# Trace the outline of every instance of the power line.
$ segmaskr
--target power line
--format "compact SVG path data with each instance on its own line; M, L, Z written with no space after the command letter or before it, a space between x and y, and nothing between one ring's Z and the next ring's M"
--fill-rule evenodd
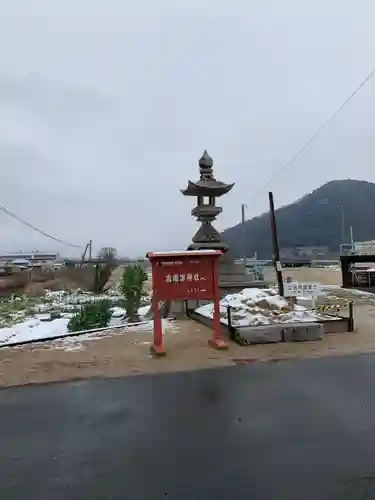
M4 207L0 205L0 211L1 211L7 215L37 232L48 238L60 243L74 248L78 248L81 249L82 247L65 241L55 237L41 230L32 224L26 221L15 214L11 212Z
M275 177L281 172L289 167L315 140L324 130L327 126L342 110L361 89L375 74L375 68L360 84L340 106L324 123L318 130L304 145L297 153L293 155L291 159L273 172L270 179L254 196L257 196L269 187Z

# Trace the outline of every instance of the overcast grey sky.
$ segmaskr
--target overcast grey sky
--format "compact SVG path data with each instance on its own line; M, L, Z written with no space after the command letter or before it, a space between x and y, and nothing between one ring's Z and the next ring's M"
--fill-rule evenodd
M218 179L237 183L232 192L220 201L225 210L215 226L220 230L239 222L241 203L248 203L247 218L257 215L267 208L267 191L254 197L281 164L285 163L305 142L375 66L375 8L372 0L231 0L151 0L135 2L124 0L0 0L0 204L46 231L81 246L91 237L96 248L105 245L116 246L121 254L141 254L148 250L186 248L197 226L189 214L194 202L179 193L189 179L198 179L198 159L206 147L214 160ZM353 178L375 181L375 79L370 81L320 137L288 170L271 183L277 206L286 204L332 179ZM0 250L53 249L70 252L0 213Z

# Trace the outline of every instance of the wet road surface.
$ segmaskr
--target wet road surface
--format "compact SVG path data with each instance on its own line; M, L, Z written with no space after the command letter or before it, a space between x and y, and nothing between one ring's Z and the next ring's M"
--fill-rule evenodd
M182 500L366 500L375 498L375 355L261 364L203 371L97 380L62 384L0 390L0 498L12 500L102 500L106 499L153 500L165 499Z

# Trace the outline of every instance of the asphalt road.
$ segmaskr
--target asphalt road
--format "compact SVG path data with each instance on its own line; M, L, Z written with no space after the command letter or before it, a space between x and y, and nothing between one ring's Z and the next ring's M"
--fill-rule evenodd
M67 500L157 500L162 499L185 500L366 500L375 498L375 355L261 364L195 372L132 377L0 390L0 498L10 500L40 499Z

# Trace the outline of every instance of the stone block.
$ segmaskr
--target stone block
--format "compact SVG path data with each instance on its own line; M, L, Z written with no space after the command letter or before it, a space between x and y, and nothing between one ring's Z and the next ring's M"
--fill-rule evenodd
M324 327L321 323L310 322L312 323L292 324L286 324L282 326L281 332L283 341L288 342L296 342L309 341L322 340L324 333Z
M241 344L254 344L273 343L277 343L282 341L282 326L278 325L267 325L263 326L259 326L238 328L237 327L235 336L237 341Z

